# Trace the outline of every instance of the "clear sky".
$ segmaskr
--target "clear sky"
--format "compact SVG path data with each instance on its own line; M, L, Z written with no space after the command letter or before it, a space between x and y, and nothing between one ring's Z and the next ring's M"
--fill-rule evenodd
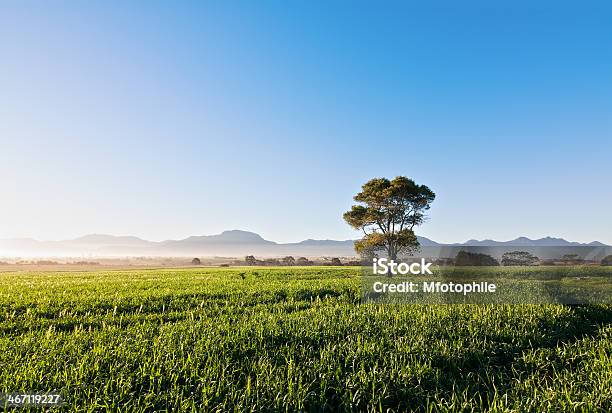
M89 233L131 234L154 240L218 233L226 229L247 229L275 241L296 241L308 238L348 239L358 236L340 218L362 183L371 177L405 175L429 186L438 194L428 221L417 233L445 243L470 239L558 236L581 242L596 240L612 243L612 6L591 2L484 2L235 1L168 2L79 1L37 2L11 0L0 5L0 238L28 236L40 239L65 239Z

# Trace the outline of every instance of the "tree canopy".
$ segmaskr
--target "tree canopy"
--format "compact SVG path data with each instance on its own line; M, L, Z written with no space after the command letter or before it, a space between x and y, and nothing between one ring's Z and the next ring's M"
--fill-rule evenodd
M354 228L363 231L364 237L355 243L355 249L360 255L373 254L379 251L385 251L390 259L396 259L399 254L409 254L419 249L419 243L414 232L415 227L422 224L426 218L425 213L435 198L435 193L426 186L417 184L411 179L402 176L398 176L392 180L385 178L373 178L362 186L362 191L355 195L354 200L358 203L343 215L346 222Z

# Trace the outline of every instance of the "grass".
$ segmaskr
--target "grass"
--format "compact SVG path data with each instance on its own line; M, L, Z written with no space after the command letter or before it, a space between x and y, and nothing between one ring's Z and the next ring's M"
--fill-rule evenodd
M475 411L508 412L597 412L612 411L612 306L512 305L391 305L360 304L360 284L358 268L309 268L144 270L107 272L42 272L0 274L0 392L35 391L61 391L66 401L63 411L120 411L125 412L176 411L381 411L464 412Z

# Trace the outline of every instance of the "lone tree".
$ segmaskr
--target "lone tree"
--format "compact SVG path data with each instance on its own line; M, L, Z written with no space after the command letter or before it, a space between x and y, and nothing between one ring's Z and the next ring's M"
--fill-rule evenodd
M601 262L601 265L606 266L612 266L612 255L607 255L609 256L604 257Z
M191 262L193 266L194 265L201 265L201 261L200 259L196 257L197 258L193 258Z
M413 228L423 223L425 219L425 213L435 198L435 193L426 186L417 184L411 179L399 176L391 180L384 178L376 178L369 181L362 186L362 190L354 198L359 204L354 206L343 215L346 222L354 228L363 231L364 235L362 239L355 242L355 251L360 254L364 253L373 254L377 251L385 251L390 259L397 259L398 254L404 253L408 254L418 250L419 244Z

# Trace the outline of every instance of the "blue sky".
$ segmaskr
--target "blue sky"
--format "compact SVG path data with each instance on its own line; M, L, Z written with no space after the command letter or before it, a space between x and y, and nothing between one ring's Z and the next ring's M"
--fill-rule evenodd
M357 236L340 218L363 183L371 177L405 175L431 187L438 195L426 224L417 233L446 243L476 238L510 239L519 236L559 236L574 240L612 242L611 192L612 110L612 5L580 2L571 3L469 2L220 2L49 2L9 1L0 8L0 172L3 195L0 210L0 238L23 236L57 240L89 233L131 234L154 240L215 233L228 229L249 229L275 241L296 241L307 238L347 239Z

